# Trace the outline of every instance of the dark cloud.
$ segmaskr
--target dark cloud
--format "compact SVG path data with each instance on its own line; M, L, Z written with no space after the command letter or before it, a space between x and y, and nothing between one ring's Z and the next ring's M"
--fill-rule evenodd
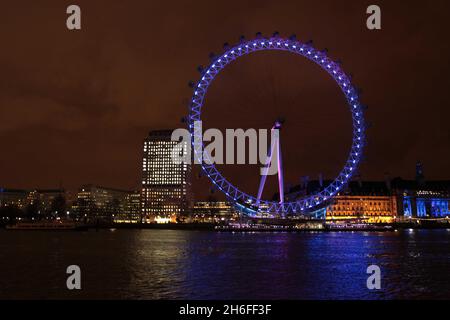
M381 31L368 31L365 27L365 9L370 3L363 1L231 1L223 2L201 1L190 2L174 1L76 1L82 7L82 31L68 31L65 26L65 9L71 1L12 1L2 4L0 38L2 42L0 53L0 109L2 150L0 184L13 187L53 187L61 181L70 189L89 182L125 188L139 187L142 140L150 129L181 126L179 119L187 113L185 102L191 94L186 82L197 79L196 65L207 64L209 52L220 52L223 42L235 42L242 33L250 37L258 31L268 35L277 30L286 36L294 32L302 40L314 39L316 48L329 48L331 57L342 59L345 71L354 74L354 83L363 89L362 101L369 106L366 117L373 124L368 133L369 141L361 171L365 178L381 178L386 170L393 175L413 176L415 160L423 161L429 178L449 178L449 83L447 1L395 2L379 1L383 18ZM287 119L283 133L287 182L296 183L301 175L317 176L320 171L328 177L335 175L345 160L350 142L349 113L335 84L317 67L302 59L283 54L263 53L244 58L228 68L213 84L207 98L204 115L206 127L269 127L275 117L283 114ZM226 175L246 190L253 191L257 185L257 168L228 168L223 168ZM198 185L208 188L208 182L195 180Z

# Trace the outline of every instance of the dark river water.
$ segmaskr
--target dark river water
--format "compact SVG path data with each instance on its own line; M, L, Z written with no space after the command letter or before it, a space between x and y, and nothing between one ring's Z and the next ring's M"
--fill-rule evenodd
M200 231L142 230L109 230L78 232L12 231L0 230L0 299L253 299L450 299L450 230L425 230L389 232L267 233L224 233ZM66 285L66 268L70 265L78 265L81 269L81 290L67 290ZM371 290L367 288L367 267L374 264L381 268L381 290Z

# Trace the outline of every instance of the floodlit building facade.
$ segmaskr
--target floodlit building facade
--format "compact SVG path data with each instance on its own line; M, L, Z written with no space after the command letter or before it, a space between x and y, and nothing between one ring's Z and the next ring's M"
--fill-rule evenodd
M322 210L324 214L319 216L328 220L356 220L371 223L389 223L395 220L397 216L397 198L393 195L389 181L362 181L358 178L357 181L352 181L339 193ZM322 181L303 181L301 185L294 187L292 191L288 194L288 198L291 202L307 194L311 194L316 193L326 187L332 181Z

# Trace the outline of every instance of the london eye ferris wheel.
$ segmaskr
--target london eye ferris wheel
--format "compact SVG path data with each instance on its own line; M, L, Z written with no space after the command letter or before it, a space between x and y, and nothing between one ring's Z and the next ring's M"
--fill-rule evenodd
M329 201L342 190L355 173L362 156L365 138L364 109L359 100L358 91L352 83L350 78L344 71L338 63L329 58L326 52L317 50L309 43L300 42L293 36L284 39L276 33L271 37L266 38L258 34L253 40L244 40L242 36L239 44L228 46L224 52L213 59L209 66L201 70L201 78L193 85L194 91L189 105L188 126L191 135L194 157L198 159L204 173L218 190L225 194L227 199L243 209L247 214L257 216L261 214L268 214L272 216L301 215L315 210ZM205 161L204 146L202 141L199 145L193 141L201 141L202 132L193 125L197 121L201 121L202 106L209 87L213 81L225 67L240 57L245 55L264 50L286 51L303 57L317 64L330 75L338 85L345 97L352 116L352 123L353 129L351 149L344 166L332 182L321 190L315 193L304 196L295 201L288 202L284 201L284 185L281 161L281 151L279 146L272 145L269 157L276 156L280 162L278 176L280 198L276 201L260 199L264 185L266 175L262 175L257 195L252 195L240 190L224 177L214 164L209 161ZM277 121L272 129L280 128L281 124Z

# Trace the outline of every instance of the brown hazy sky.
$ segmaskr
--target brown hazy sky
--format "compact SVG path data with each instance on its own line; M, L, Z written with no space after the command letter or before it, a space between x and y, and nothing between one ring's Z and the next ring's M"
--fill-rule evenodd
M427 178L450 179L449 86L448 1L264 1L43 1L3 1L0 13L0 122L0 186L14 188L53 187L60 185L73 189L86 182L127 189L140 187L142 141L149 130L182 126L180 120L187 112L186 103L191 93L186 82L198 79L197 65L207 65L209 52L220 52L224 42L235 43L241 34L251 38L258 30L267 36L277 31L286 36L295 33L300 40L313 39L316 48L328 48L332 57L343 61L343 70L354 75L353 82L363 90L361 101L369 107L365 117L372 125L361 173L366 179L382 179L385 172L411 179L415 162L422 160ZM205 106L205 127L231 128L242 127L269 128L275 116L284 116L287 120L282 134L287 183L296 184L302 174L315 178L320 171L330 178L336 174L345 161L351 140L350 117L341 93L324 71L302 58L283 53L267 52L245 57L226 69L211 87ZM223 169L227 176L247 191L254 192L258 183L257 169L233 168ZM370 31L365 28L366 7L374 2L382 8L382 31ZM82 9L82 31L66 30L66 6L77 3ZM207 188L209 182L196 178L194 182Z

